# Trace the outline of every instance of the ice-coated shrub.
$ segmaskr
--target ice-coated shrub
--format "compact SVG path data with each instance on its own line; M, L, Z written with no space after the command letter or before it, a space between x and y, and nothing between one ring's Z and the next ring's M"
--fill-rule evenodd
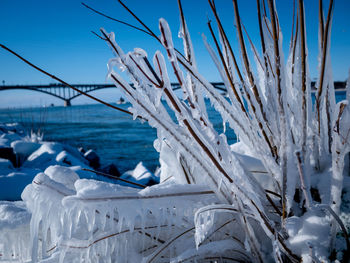
M217 26L217 35L208 21L215 49L203 38L204 43L217 68L226 87L228 98L224 97L197 69L193 48L181 4L178 0L181 20L179 35L183 41L184 53L174 47L171 30L164 19L159 20L160 38L144 24L123 2L119 1L138 21L146 32L160 42L164 49L155 53L150 59L145 51L139 48L126 52L116 43L114 34L101 29L101 38L107 42L115 55L108 63L108 75L117 87L122 89L132 106L129 110L135 118L146 121L158 131L154 146L160 154L160 184L141 190L89 180L78 179L68 187L59 178L40 173L22 195L33 215L31 225L33 260L44 259L77 262L323 262L337 259L347 262L349 258L350 243L346 228L339 217L344 178L345 157L350 151L350 79L347 84L346 99L336 104L330 57L330 41L333 5L331 0L326 17L323 13L322 0L319 1L319 77L316 83L315 104L311 99L311 85L308 67L304 6L302 0L297 1L297 12L288 56L283 57L282 38L275 1L257 2L261 47L261 52L244 35L237 0L233 0L235 24L241 54L234 53L213 0L208 0ZM239 138L239 144L230 147L224 133L218 134L208 117L205 98L209 99L212 106ZM175 95L171 87L168 71L173 72L182 90L182 99ZM246 38L251 44L253 59L247 53ZM123 79L118 71L126 72L129 79ZM236 56L241 58L241 67L237 62ZM251 156L243 155L249 151Z
M261 54L250 41L254 59L253 63L248 55L237 1L233 1L237 33L242 67L238 66L237 61L213 1L208 0L218 28L218 39L209 21L208 25L216 47L215 52L203 35L203 40L220 73L227 90L228 100L217 91L197 70L193 49L180 1L179 5L181 22L179 37L183 38L184 54L175 48L169 26L163 18L159 20L160 38L139 20L145 30L162 44L164 53L157 51L150 60L146 52L139 48L126 53L115 41L114 34L101 29L102 36L112 49L114 56L108 63L110 79L124 91L125 95L132 104L130 110L136 118L147 120L151 126L157 129L158 137L154 144L161 156L164 151L173 153L170 166L183 168L174 173L167 167L161 173L171 173L177 183L204 184L215 192L221 204L201 208L195 215L195 236L197 252L187 252L193 258L201 258L201 243L222 223L220 213L224 212L235 216L235 222L244 233L236 242L249 251L249 260L258 261L274 260L295 262L332 259L331 255L340 250L335 244L336 233L343 230L343 243L349 245L347 233L338 217L343 186L344 160L350 149L350 110L348 106L349 94L347 89L347 99L336 104L330 57L330 41L333 5L331 0L325 19L321 0L319 8L320 15L319 30L319 78L316 83L315 104L311 99L311 85L308 68L308 54L306 40L305 18L303 1L298 1L295 30L291 40L289 53L285 61L282 48L282 33L279 26L277 11L274 0L267 0L268 11L261 12L261 2L257 1L261 46ZM253 175L249 170L249 166L231 151L224 134L218 134L208 118L203 96L209 98L212 106L221 114L222 118L237 135L240 140L263 165L271 183L269 190L263 187L259 175ZM183 99L178 98L171 89L168 72L172 70L183 91ZM233 239L235 235L221 234L209 244ZM177 117L174 121L162 102L163 98ZM128 73L128 81L124 80L114 68ZM348 255L339 253L338 257L347 260ZM222 251L221 256L229 256L231 252ZM169 61L170 69L166 67L165 59Z

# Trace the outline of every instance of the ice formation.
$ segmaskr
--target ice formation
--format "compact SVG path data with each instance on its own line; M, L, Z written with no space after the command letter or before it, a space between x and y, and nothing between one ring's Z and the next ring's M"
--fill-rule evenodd
M139 261L145 256L154 254L158 245L164 243L172 233L178 233L192 227L194 211L200 207L217 202L216 195L204 186L163 184L141 190L94 180L80 179L71 170L65 173L60 167L50 167L43 173L38 174L31 185L27 186L22 195L24 201L29 209L33 214L31 221L31 238L32 260L36 261L47 258L58 251L60 260L74 262L94 262L98 261L109 262L129 262L133 260ZM186 245L179 242L178 249Z

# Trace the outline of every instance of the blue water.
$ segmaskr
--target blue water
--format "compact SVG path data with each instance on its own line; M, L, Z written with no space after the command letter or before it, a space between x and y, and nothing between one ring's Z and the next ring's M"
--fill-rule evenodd
M153 147L153 142L156 137L156 131L150 127L147 123L142 124L139 120L133 121L129 115L107 107L103 105L95 104L97 105L83 105L67 107L32 108L20 109L0 109L0 123L9 122L19 122L28 130L40 130L44 135L44 139L50 141L56 141L69 144L76 147L81 147L95 150L101 158L103 164L115 163L121 172L134 168L139 161L143 161L145 166L154 171L159 164L158 159L159 155ZM210 118L218 132L222 132L223 127L221 117L210 107L208 107ZM235 135L229 128L226 134L229 143L233 143L237 140ZM337 101L341 100L345 98L345 91L336 92L336 97ZM130 104L118 105L126 110Z
M150 127L146 122L142 124L139 120L134 121L131 116L103 105L97 104L93 105L83 105L67 107L30 108L22 109L0 109L0 122L20 122L28 131L33 130L37 131L40 130L44 135L44 140L62 142L77 147L81 147L95 150L101 158L102 164L115 163L121 172L134 168L139 161L143 161L144 165L153 171L159 166L159 155L153 147L153 142L156 138L156 131ZM210 112L215 128L222 132L222 122L218 114L214 112ZM236 139L235 134L231 131L228 135L228 139L232 144ZM117 105L126 110L131 104Z

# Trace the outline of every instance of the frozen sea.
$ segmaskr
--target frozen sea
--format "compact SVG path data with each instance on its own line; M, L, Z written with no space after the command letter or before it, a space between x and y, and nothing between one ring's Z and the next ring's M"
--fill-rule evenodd
M36 131L40 130L44 135L44 139L48 141L56 141L68 144L77 147L82 147L86 150L91 149L95 150L101 158L103 164L115 163L120 171L123 172L134 168L141 160L149 170L154 171L159 164L158 159L159 156L153 147L153 142L156 137L156 131L147 124L139 121L133 121L132 117L126 114L99 104L92 104L90 105L80 105L68 107L52 107L22 108L0 109L0 123L19 122L29 131L33 129ZM209 106L209 110L208 114L218 132L223 132L223 125L220 116ZM229 143L234 143L236 140L236 136L229 128L226 134ZM337 101L345 99L345 91L336 91L336 97ZM126 109L132 105L128 103L119 106Z

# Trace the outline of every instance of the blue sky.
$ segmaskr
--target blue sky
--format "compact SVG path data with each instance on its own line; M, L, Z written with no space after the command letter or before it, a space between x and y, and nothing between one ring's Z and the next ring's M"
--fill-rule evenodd
M106 62L113 56L106 44L91 33L91 30L98 31L101 26L108 31L114 31L118 42L125 51L131 50L135 47L142 47L150 56L158 49L162 50L161 46L154 40L143 33L134 30L97 15L81 5L81 0L0 0L0 42L6 45L34 63L72 84L83 83L105 83L106 69ZM210 39L210 35L206 23L207 17L213 18L206 0L183 0L183 6L195 48L199 71L211 81L220 81L219 76L204 47L201 37L202 32ZM334 80L345 80L350 66L350 0L335 0L331 53L334 76ZM173 32L173 37L176 38L179 27L179 19L176 0L125 0L126 4L137 14L158 34L158 18L163 17L167 19ZM4 80L6 84L46 84L54 82L11 55L0 49L0 86ZM307 0L305 4L307 27L307 37L310 61L310 71L312 80L317 76L317 57L318 49L317 44L318 0ZM39 93L23 91L1 91L0 96L0 107L40 105L52 103L62 105L61 101ZM243 22L254 42L259 46L259 39L256 14L256 1L252 0L238 1ZM136 21L128 14L116 0L84 0L85 3L114 17L137 25ZM284 44L287 48L289 43L293 0L276 0L280 22L284 36ZM231 0L217 0L216 4L228 34L232 36L232 44L236 49L238 45L235 37L233 9ZM116 101L121 94L113 89L97 91L94 95L109 101ZM73 104L91 102L86 98L79 98ZM176 41L175 45L181 50L181 41ZM328 8L328 1L324 1L324 6Z

